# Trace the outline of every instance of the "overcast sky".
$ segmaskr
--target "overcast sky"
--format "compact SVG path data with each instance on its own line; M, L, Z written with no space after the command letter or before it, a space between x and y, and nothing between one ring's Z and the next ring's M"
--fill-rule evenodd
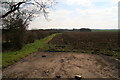
M54 6L53 5L53 9L49 14L49 21L45 20L43 16L38 17L31 22L29 28L30 29L55 29L74 29L72 28L78 29L83 28L100 29L118 29L118 1L120 0L57 0L58 4Z

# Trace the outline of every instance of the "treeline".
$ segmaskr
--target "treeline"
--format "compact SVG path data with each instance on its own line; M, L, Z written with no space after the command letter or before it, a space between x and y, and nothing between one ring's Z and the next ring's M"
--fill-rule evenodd
M2 29L2 49L3 53L5 51L13 51L21 49L23 46L27 44L32 43L36 40L38 40L45 37L50 35L54 33L56 33L56 31L50 30L21 30L23 31L17 30L13 31L6 29Z
M72 28L74 29L45 29L46 30L58 32L72 32L70 31L75 32L91 32L93 30L88 28L82 28L78 29ZM43 29L39 29L42 30L43 30Z

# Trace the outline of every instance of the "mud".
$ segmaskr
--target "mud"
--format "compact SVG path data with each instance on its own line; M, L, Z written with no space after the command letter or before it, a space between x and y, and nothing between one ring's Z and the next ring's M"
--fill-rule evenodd
M120 61L108 56L99 55L91 54L73 53L72 52L66 53L61 52L57 53L47 52L36 52L38 53L33 53L30 55L19 61L13 65L10 66L4 69L3 70L3 78L54 78L58 77L65 78L74 78L75 75L79 75L83 77L84 78L119 78L119 77L118 73L120 69L119 65L120 63Z

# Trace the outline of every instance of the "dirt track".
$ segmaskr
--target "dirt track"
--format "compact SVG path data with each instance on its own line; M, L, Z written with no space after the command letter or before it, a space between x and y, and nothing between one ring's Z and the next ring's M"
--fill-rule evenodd
M118 78L118 63L120 63L120 62L111 57L98 55L89 54L71 53L59 53L37 52L39 53L34 53L30 55L13 65L3 70L3 77L17 78L55 78L57 76L61 76L61 78L74 78L75 75L80 75L85 78ZM119 68L120 70L120 67Z

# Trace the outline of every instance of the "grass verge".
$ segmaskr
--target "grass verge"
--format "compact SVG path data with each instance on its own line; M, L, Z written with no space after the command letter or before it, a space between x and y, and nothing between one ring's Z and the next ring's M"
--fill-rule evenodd
M25 45L21 50L13 52L8 52L2 53L2 67L4 68L10 65L15 63L17 61L23 58L31 53L36 52L39 50L41 50L45 48L46 47L47 49L47 43L54 37L60 33L55 33L57 34L53 34L40 40L37 40L33 43Z

